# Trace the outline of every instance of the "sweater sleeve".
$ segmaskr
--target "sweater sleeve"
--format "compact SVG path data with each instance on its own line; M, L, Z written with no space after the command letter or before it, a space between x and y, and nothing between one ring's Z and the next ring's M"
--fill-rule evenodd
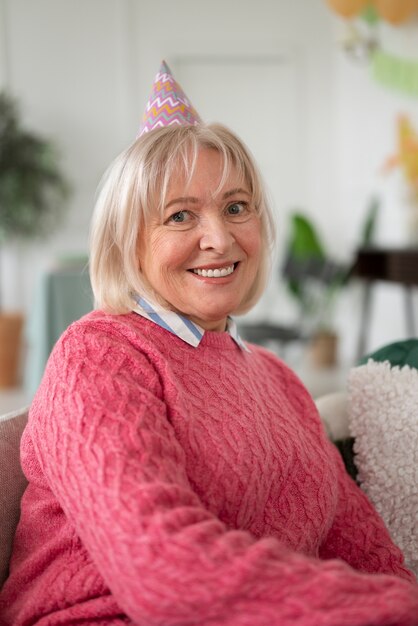
M338 504L333 524L320 551L320 556L325 559L339 557L359 571L394 574L412 582L416 581L415 577L405 566L402 552L393 542L383 521L365 494L347 473L337 450L333 445L329 444L330 452L335 458L338 488Z
M76 329L67 333L53 353L32 410L30 430L38 459L49 485L123 612L138 626L210 626L318 626L331 624L416 626L418 622L418 588L395 576L361 574L336 558L322 561L293 552L272 537L257 540L247 532L227 528L205 508L191 487L187 476L184 453L170 424L158 374L145 355L131 353L122 340L100 331L82 332Z
M297 378L293 371L286 368L288 377L295 381L297 391L293 395L297 396L297 410L303 415L307 425L318 424L320 428L318 434L334 462L335 470L335 477L338 495L337 507L332 525L325 540L320 547L320 557L324 559L340 558L357 570L370 573L393 574L412 582L416 582L415 575L405 567L403 554L393 542L387 529L382 519L363 491L348 474L338 450L325 433L317 408L310 395Z

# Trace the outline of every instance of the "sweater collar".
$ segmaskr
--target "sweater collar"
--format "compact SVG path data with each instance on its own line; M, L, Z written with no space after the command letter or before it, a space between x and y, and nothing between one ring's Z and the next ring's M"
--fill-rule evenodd
M206 331L186 317L180 314L165 308L149 298L146 299L142 296L134 296L135 306L132 310L138 314L172 333L193 347L198 347ZM249 353L250 351L239 335L236 323L232 318L228 317L226 331L241 349Z

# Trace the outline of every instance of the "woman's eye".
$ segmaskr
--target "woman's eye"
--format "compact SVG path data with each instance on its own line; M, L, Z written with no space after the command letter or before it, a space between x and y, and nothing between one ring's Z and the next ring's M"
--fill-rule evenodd
M231 204L227 207L227 211L229 215L234 216L238 216L242 215L246 213L247 207L246 203L242 202L236 202Z
M177 212L170 216L169 220L168 221L169 223L182 224L186 222L190 217L188 211L186 211L182 210Z

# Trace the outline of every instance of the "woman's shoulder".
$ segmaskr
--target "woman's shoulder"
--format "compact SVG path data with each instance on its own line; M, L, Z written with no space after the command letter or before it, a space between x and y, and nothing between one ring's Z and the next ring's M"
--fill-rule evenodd
M53 396L57 387L65 388L68 394L72 391L82 397L92 396L92 389L100 389L102 396L118 387L120 393L122 388L132 393L135 388L139 394L143 388L156 396L161 396L161 384L159 372L162 368L159 355L152 355L152 339L147 336L146 320L134 314L118 315L110 315L101 311L94 311L74 322L67 328L56 343L48 360L37 396Z
M120 363L120 367L127 365L135 370L137 367L149 369L152 363L159 360L159 352L155 348L155 339L149 321L134 313L118 314L110 314L100 310L95 310L72 323L64 332L55 345L48 362L49 367L61 368L65 364L71 362L75 364L83 363L85 370L101 367L110 360L113 364Z
M149 329L149 322L140 316L132 312L121 314L114 314L108 313L102 310L94 310L72 323L61 336L59 342L63 344L80 343L87 345L91 343L95 344L99 341L98 347L102 346L104 350L109 343L133 343L136 345L142 343L146 344L150 334Z

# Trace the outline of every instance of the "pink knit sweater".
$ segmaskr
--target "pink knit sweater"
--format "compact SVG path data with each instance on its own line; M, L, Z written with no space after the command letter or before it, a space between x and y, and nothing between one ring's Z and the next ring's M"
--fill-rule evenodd
M22 443L22 463L30 484L23 498L21 520L16 538L11 575L0 597L2 624L50 626L61 624L135 624L139 626L304 626L371 625L416 626L418 622L418 590L384 527L364 495L346 475L336 451L326 439L313 402L295 375L271 353L252 345L250 354L240 349L227 333L206 333L198 349L137 315L108 316L96 311L70 327L55 347L33 405Z

